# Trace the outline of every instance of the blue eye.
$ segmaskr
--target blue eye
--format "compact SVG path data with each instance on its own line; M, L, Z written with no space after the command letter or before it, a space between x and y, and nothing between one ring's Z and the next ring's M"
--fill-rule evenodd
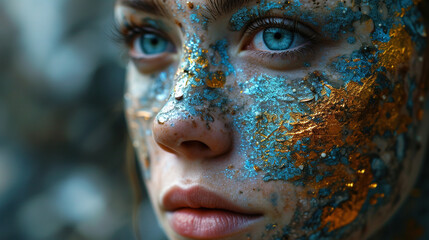
M145 33L136 39L134 47L137 52L144 55L156 55L161 54L165 52L172 52L172 44L166 39L156 34L152 33Z
M266 28L262 33L262 35L263 41L265 45L269 50L278 51L286 50L290 48L291 47L294 40L294 33L283 28Z
M246 34L251 37L250 45L253 50L263 52L269 52L274 54L281 53L292 52L305 46L311 43L316 36L317 33L305 25L285 19L277 18L274 19L268 18L255 21L252 25L250 25L246 31Z

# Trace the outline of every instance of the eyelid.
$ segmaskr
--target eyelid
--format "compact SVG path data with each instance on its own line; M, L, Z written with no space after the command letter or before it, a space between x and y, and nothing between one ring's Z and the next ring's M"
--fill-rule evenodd
M308 38L309 41L312 41L321 35L316 31L310 27L302 23L297 20L293 20L285 18L277 17L262 17L264 18L259 18L251 22L245 29L243 33L242 38L247 40L242 44L242 48L243 47L247 46L252 39L259 31L269 27L271 28L274 27L284 28L290 31L298 33Z
M173 52L177 50L177 42L172 41L170 37L166 33L161 30L156 28L149 24L141 24L139 25L129 21L124 21L118 28L120 39L121 42L125 44L128 51L128 55L139 71L144 74L150 74L159 71L163 69L167 66L174 62L178 55ZM136 54L134 45L136 40L141 36L148 33L155 34L163 38L170 43L174 50L174 51L161 53L159 54L146 56L142 55Z
M296 69L304 67L304 62L311 62L314 57L316 52L321 48L320 43L324 41L322 35L311 27L301 22L297 19L293 20L281 17L264 17L253 20L246 27L242 35L238 50L239 48L239 56L248 62L271 69L280 71ZM253 45L254 38L262 31L269 28L282 28L295 33L305 39L306 41L300 45L290 49L275 51L271 51L256 49Z
M122 25L123 26L121 32L124 38L124 42L129 46L132 47L131 44L133 43L136 38L144 34L149 33L155 34L173 43L170 38L166 34L150 25L146 24L138 25L131 23L132 24L127 23Z

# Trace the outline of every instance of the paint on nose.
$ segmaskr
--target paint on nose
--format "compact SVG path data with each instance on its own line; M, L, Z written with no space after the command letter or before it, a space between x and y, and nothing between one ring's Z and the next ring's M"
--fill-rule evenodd
M213 73L210 73L210 77L207 79L206 80L206 85L211 88L222 88L225 84L226 80L225 73L222 71L217 71Z
M184 48L185 56L181 68L179 71L181 75L179 80L185 80L177 85L176 90L183 92L183 89L178 89L190 86L194 88L201 86L211 88L221 88L225 85L227 77L228 76L233 73L235 74L235 70L229 60L228 49L228 44L226 39L217 41L215 44L210 45L209 49L202 48L202 40L195 34L189 38ZM182 95L181 93L174 95Z

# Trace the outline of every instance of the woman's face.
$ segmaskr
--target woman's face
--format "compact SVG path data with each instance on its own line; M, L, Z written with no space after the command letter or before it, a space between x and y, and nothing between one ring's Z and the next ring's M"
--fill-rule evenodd
M130 49L131 60L128 68L126 100L127 115L134 145L137 150L149 193L160 222L171 239L364 239L387 220L407 194L421 165L421 145L426 138L422 123L425 82L421 80L426 33L415 1L407 0L326 1L320 0L269 1L235 0L119 0L116 7L116 15L124 38Z

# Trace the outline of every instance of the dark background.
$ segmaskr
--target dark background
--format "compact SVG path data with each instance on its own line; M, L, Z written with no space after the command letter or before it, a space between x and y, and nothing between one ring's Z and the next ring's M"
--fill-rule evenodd
M0 240L82 240L133 239L132 216L132 194L126 173L125 160L128 138L123 113L124 69L126 62L125 52L113 39L113 0L0 0L0 189ZM385 229L373 239L429 239L429 220L428 216L429 176L428 167L423 167L423 172L407 203ZM143 240L165 240L157 225L146 196L140 208L140 229Z

